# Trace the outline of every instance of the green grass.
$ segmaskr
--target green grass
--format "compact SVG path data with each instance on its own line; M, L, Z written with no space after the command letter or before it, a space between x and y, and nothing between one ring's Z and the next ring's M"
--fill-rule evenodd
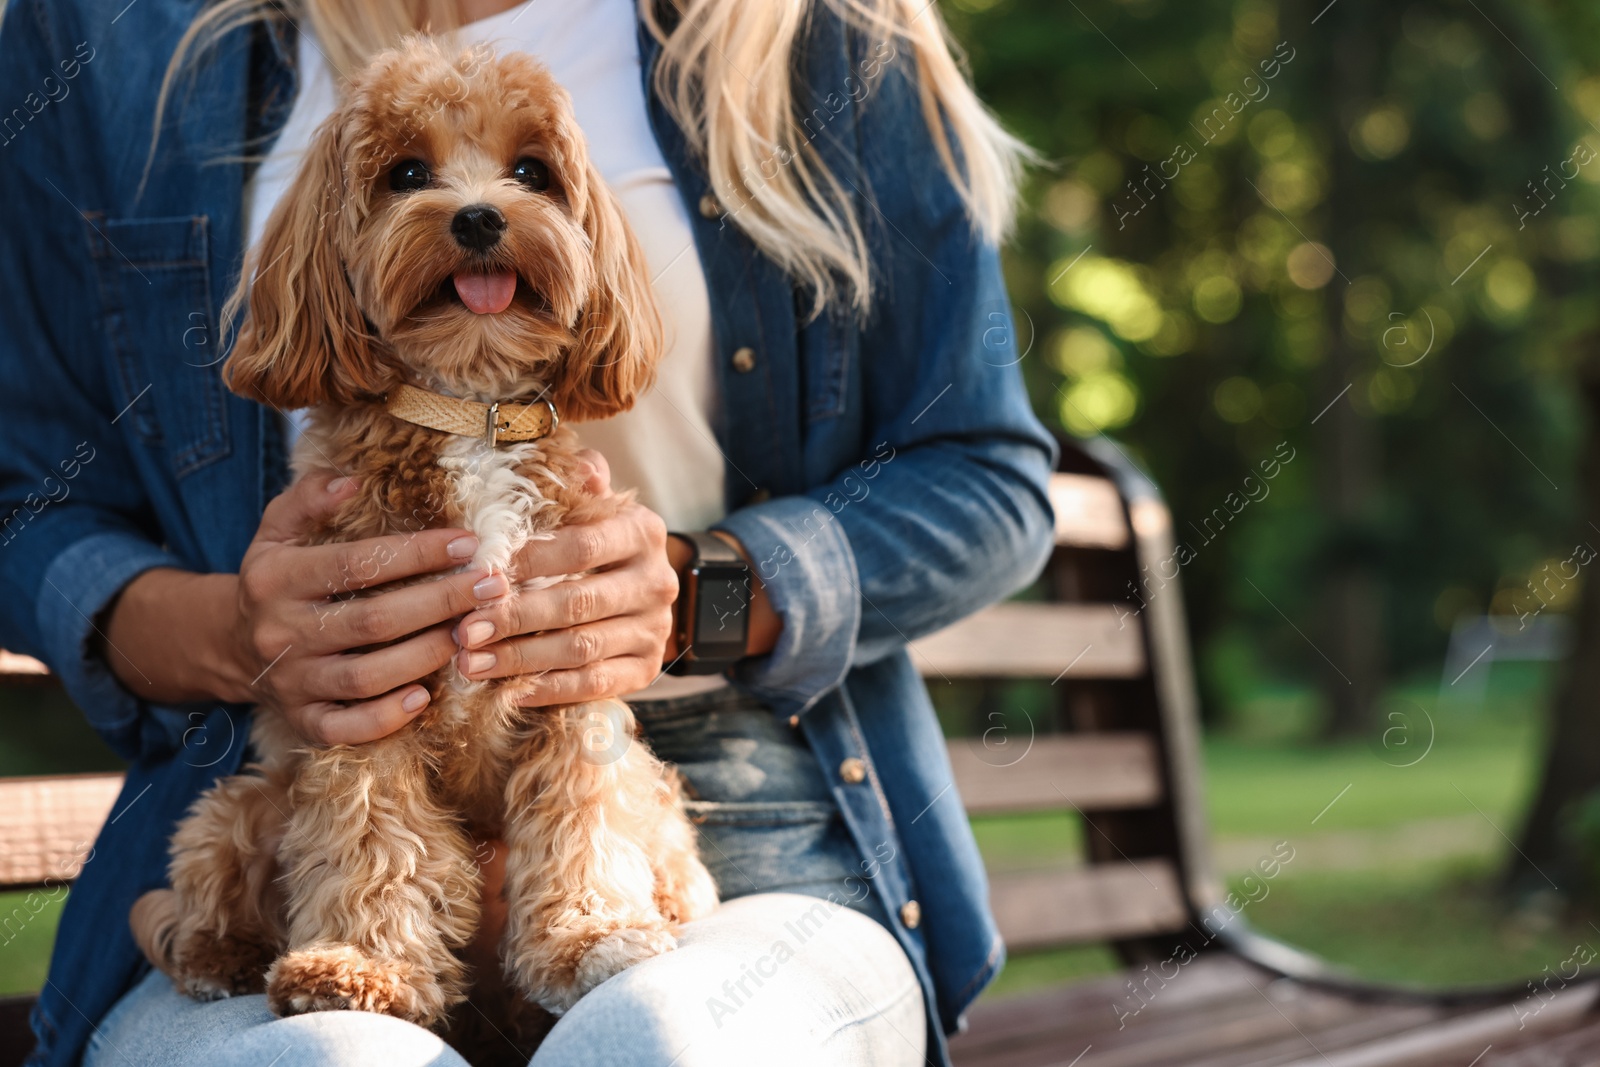
M1478 857L1411 868L1332 872L1298 878L1285 874L1262 900L1247 907L1246 918L1257 927L1370 979L1427 985L1515 982L1541 973L1544 968L1570 975L1572 964L1562 967L1578 946L1593 946L1578 958L1594 959L1600 933L1586 922L1509 914L1491 892L1498 857Z
M0 995L33 992L43 985L49 956L65 895L58 890L0 894Z
M1524 738L1502 746L1439 743L1421 762L1409 767L1390 766L1365 747L1256 746L1217 738L1206 743L1207 806L1214 835L1273 835L1291 838L1313 830L1376 829L1429 818L1474 814L1474 805L1502 826L1519 812L1532 782L1532 753Z
M1241 728L1214 732L1205 745L1208 809L1215 835L1292 834L1315 823L1322 830L1379 828L1417 820L1474 812L1474 805L1500 825L1520 812L1537 774L1538 706L1545 694L1540 679L1511 675L1488 707L1476 710L1437 701L1436 694L1422 689L1400 690L1391 697L1370 738L1361 743L1320 744L1305 736L1303 721L1284 713L1296 729L1285 736L1271 737L1261 727L1278 708L1298 702L1294 695L1268 694L1243 705L1233 714ZM1326 806L1350 786L1330 809Z
M1016 870L1053 866L1076 860L1083 852L1084 825L1075 812L1065 810L1015 816L987 817L973 820L973 828L986 864L991 871Z

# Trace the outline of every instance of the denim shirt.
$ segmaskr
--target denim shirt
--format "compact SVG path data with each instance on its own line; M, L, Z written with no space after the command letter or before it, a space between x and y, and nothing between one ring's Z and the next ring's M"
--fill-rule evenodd
M268 500L285 485L284 442L276 413L228 393L220 379L219 306L240 271L247 158L270 143L294 95L291 31L258 27L232 32L176 82L153 157L150 129L164 66L201 3L189 0L11 0L0 30L0 278L0 646L45 659L98 731L131 763L124 792L67 901L47 982L34 1012L35 1064L73 1064L95 1023L146 968L127 928L128 907L144 890L165 884L166 839L197 793L242 760L248 707L155 705L120 685L94 650L97 619L127 581L153 567L235 572ZM1021 588L1038 572L1051 546L1052 518L1045 488L1055 446L1031 413L1011 345L1010 315L996 248L976 237L925 125L909 52L874 47L818 3L799 52L795 85L804 127L832 171L850 188L870 245L876 297L865 319L836 310L811 318L809 299L727 219L701 209L709 184L680 131L652 95L652 124L690 216L711 299L729 516L719 525L745 544L784 624L778 648L735 669L735 680L786 720L797 715L862 855L862 867L926 990L931 1061L946 1061L944 1038L1004 960L983 873L928 695L907 653L907 644ZM647 88L660 49L639 31ZM850 757L865 763L865 779L840 773Z

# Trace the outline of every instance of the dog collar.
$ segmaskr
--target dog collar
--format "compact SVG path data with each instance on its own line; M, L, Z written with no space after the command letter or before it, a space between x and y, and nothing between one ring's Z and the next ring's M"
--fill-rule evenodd
M385 411L392 416L430 429L467 437L480 437L492 448L500 442L523 442L541 439L553 433L559 425L559 416L553 403L547 398L528 403L508 402L483 403L461 398L449 397L409 385L402 384L391 390L385 398Z

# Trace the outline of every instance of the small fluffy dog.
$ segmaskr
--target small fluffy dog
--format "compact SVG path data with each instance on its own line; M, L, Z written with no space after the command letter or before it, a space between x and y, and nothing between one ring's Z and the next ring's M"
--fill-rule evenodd
M558 421L604 418L627 409L652 380L662 333L643 256L614 199L589 161L566 94L532 58L474 50L450 55L438 44L416 39L380 56L348 85L344 103L318 131L300 171L251 255L250 305L224 373L234 391L281 408L313 408L294 462L298 473L327 468L359 479L360 489L312 540L343 542L432 527L465 526L481 538L474 566L512 574L516 552L560 525L614 514L620 498L587 495L574 435ZM527 680L466 681L451 666L423 681L434 698L417 719L387 738L360 746L303 747L276 715L257 715L251 738L258 761L200 798L173 837L170 873L178 907L169 967L182 990L203 999L262 989L278 1014L359 1008L436 1026L465 995L469 977L457 952L475 936L481 885L472 839L497 835L508 843L504 975L521 994L558 1015L606 977L675 946L675 925L709 913L717 904L673 775L634 736L633 714L621 700L531 711L517 706Z

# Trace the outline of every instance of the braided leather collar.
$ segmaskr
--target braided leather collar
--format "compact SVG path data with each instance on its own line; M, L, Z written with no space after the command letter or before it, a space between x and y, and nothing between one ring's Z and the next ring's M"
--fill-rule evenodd
M554 432L559 425L559 416L553 403L546 398L529 403L507 402L484 403L441 395L403 383L390 391L385 398L385 411L394 417L428 428L461 436L482 437L490 448L501 442L523 442L541 439Z

